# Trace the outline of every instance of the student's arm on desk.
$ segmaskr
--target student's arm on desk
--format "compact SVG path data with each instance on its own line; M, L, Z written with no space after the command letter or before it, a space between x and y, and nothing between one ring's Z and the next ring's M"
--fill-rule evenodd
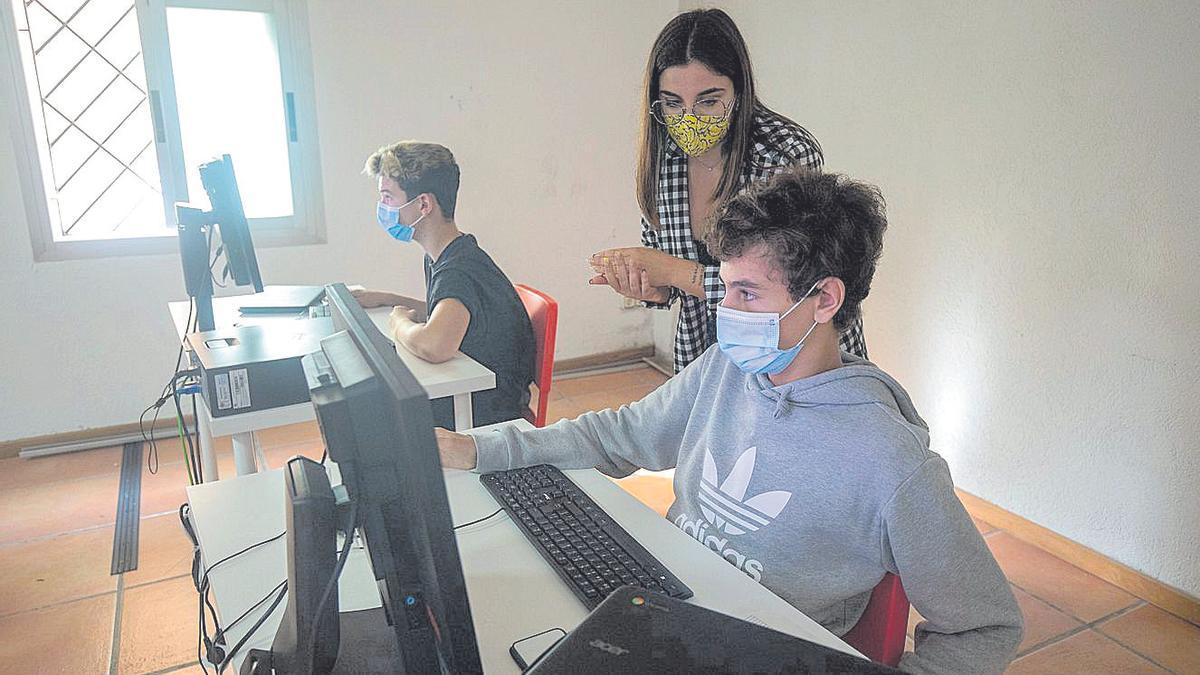
M366 289L355 289L350 292L364 309L380 307L389 307L402 306L411 308L417 311L416 321L424 320L427 313L427 307L424 301L391 292Z
M441 363L449 360L457 354L461 346L469 325L471 316L465 305L455 298L446 298L437 304L428 321L423 323L418 322L415 311L404 307L396 307L389 319L389 325L394 339L414 354L423 359L435 363Z
M511 428L502 428L493 433L481 434L475 438L477 471L484 472L547 463L566 469L595 468L610 476L623 478L640 468L660 470L674 467L677 461L681 440L694 406L709 359L701 358L641 400L618 409L584 413L574 420L563 420L549 427L521 432Z

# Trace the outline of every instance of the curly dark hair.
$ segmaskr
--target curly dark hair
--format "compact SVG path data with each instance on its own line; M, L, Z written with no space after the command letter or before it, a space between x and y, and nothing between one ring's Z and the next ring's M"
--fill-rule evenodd
M784 171L767 181L754 185L725 203L714 216L714 228L705 240L711 254L721 261L737 257L760 245L770 257L775 267L785 273L788 290L793 299L799 299L816 281L831 276L841 279L845 286L844 302L834 318L834 325L842 331L860 316L862 302L869 293L871 281L882 252L883 237L887 226L884 199L877 187L841 175L796 168Z

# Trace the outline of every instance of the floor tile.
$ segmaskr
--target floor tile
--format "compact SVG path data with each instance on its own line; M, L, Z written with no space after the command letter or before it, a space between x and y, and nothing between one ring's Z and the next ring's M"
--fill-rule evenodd
M557 380L552 380L549 391L549 400L553 401L564 398L564 394L561 393L556 385ZM536 384L530 384L530 391L531 401L538 401L538 389Z
M915 607L910 604L909 609L907 635L910 637L914 636L916 625L925 620L925 619Z
M26 459L18 457L0 459L0 491L16 488L40 486L69 480L119 472L123 451L119 446Z
M656 383L645 383L641 385L636 385L569 397L571 402L590 410L602 410L608 408L616 410L620 407L640 400L644 398L660 386Z
M0 616L116 590L116 577L109 575L114 527L108 526L94 530L0 547Z
M0 545L112 524L115 518L119 479L115 472L60 482L49 488L45 486L22 487L0 490Z
M146 673L194 661L198 634L197 595L189 578L180 578L127 589L124 594L118 666L118 673Z
M1007 671L1008 675L1045 675L1051 673L1057 675L1093 675L1101 673L1128 675L1160 675L1168 672L1091 629L1080 633L1015 660Z
M321 438L318 423L314 420L305 422L266 429L256 432L260 444L264 450L282 446L286 447L290 445L308 443Z
M319 462L324 450L324 443L319 437L315 440L311 439L304 441L295 441L288 444L265 449L264 454L267 461L268 469L274 469L283 467L289 459L297 455L304 456Z
M569 399L562 399L557 401L553 401L549 403L547 413L547 426L563 419L574 419L584 412L589 411L581 405L575 403Z
M160 464L157 473L153 475L143 470L140 503L141 517L149 517L174 512L186 501L186 488L189 483L186 466L181 460ZM235 475L236 470L231 448L224 451L217 450L218 475L223 478Z
M571 398L599 392L632 387L643 387L647 385L657 386L668 379L660 373L650 367L640 367L635 369L560 380L555 380L552 390L556 390L565 397Z
M1114 586L1061 560L1030 544L1020 541L1006 532L998 532L985 540L1009 581L1044 601L1084 622L1090 622L1137 603L1137 598Z
M1081 623L1030 594L1018 588L1013 588L1014 593L1025 619L1025 634L1022 642L1018 648L1018 654L1022 654L1029 650L1055 637L1080 627Z
M104 673L108 671L112 638L115 593L18 614L0 619L0 673L42 675L48 673Z
M189 482L186 466L183 462L174 462L167 464L161 464L156 474L150 474L144 471L142 477L140 504L142 517L149 517L177 510L186 500L186 488Z
M1099 625L1096 629L1161 665L1178 673L1200 673L1200 628L1150 604Z
M176 669L167 671L164 675L213 675L213 669L205 670L195 662L193 662ZM228 669L226 672L230 672Z
M138 569L124 573L124 584L126 588L191 573L192 545L176 513L165 514L140 520L139 540Z
M1083 625L1014 586L1013 591L1025 617L1025 637L1018 650L1018 655L1028 648ZM916 626L925 619L915 607L910 605L907 632L909 639L913 637Z
M975 525L980 534L985 536L994 532L998 531L998 528L976 517L971 517Z

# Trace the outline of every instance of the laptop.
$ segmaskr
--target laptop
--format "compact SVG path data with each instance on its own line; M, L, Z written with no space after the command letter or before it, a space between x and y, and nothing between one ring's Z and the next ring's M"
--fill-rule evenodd
M528 673L580 675L586 673L638 674L647 673L756 673L893 675L901 671L755 624L636 587L626 586L615 591L580 624L534 663Z
M240 297L239 311L243 315L270 314L298 314L317 301L322 297L324 290L323 286L301 286L274 285L265 287L263 292Z

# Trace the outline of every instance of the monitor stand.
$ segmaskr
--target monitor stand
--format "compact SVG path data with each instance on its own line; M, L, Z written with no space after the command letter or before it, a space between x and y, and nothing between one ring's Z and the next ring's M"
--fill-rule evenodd
M211 331L215 329L212 300L213 290L210 254L209 232L215 227L212 213L195 208L177 204L178 235L185 285L188 294L195 304L197 330L201 332ZM190 331L189 325L185 330Z
M403 662L398 649L394 629L388 625L383 607L373 609L340 613L340 647L333 674L381 673L405 673Z

